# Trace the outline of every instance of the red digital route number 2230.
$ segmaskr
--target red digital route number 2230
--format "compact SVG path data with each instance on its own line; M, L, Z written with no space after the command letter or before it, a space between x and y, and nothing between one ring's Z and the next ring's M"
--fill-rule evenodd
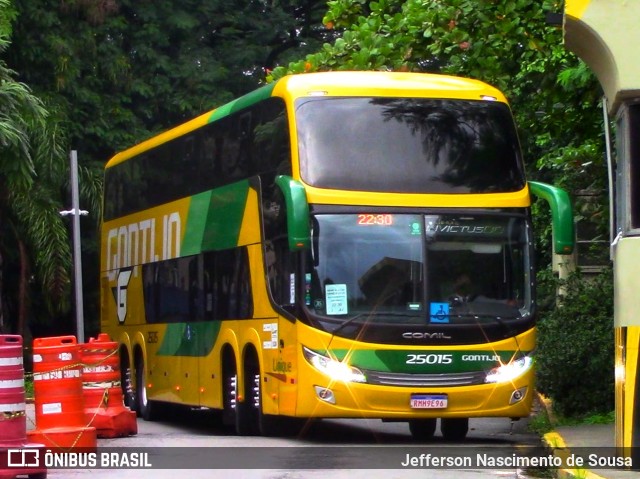
M393 225L393 215L389 214L358 214L357 219L357 225L379 225L388 226Z

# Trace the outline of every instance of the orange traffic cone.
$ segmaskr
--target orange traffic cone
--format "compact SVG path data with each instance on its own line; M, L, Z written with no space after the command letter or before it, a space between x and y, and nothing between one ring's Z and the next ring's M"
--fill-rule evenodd
M137 434L137 423L136 414L124 405L124 399L121 384L121 377L119 364L118 343L111 341L108 334L102 333L96 338L90 338L89 343L81 344L80 351L83 368L83 391L85 407L85 417L87 422L96 428L98 437L103 438L112 438L133 435Z
M46 468L43 461L45 449L44 444L28 443L26 432L26 404L25 400L22 337L18 335L0 335L0 479L12 479L18 476L23 476L46 478Z
M97 438L96 429L87 425L84 412L84 403L82 385L82 367L80 361L79 347L74 336L62 336L60 337L38 338L33 341L33 363L36 429L27 432L28 437L35 442L41 442L53 450L67 451L74 448L97 449Z

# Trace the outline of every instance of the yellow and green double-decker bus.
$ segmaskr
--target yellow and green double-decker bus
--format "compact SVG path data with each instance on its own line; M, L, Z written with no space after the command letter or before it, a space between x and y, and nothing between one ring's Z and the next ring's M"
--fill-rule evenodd
M388 421L406 421L416 439L432 437L440 417L440 431L447 440L466 437L469 417L521 417L529 415L533 394L536 305L530 206L532 191L550 200L554 217L554 236L559 252L569 253L573 242L572 212L565 193L545 184L527 183L514 123L505 97L497 90L476 80L428 74L380 72L323 72L286 77L116 155L106 164L101 266L101 329L119 342L123 385L129 403L146 419L151 419L162 402L221 410L224 421L242 435L275 434L310 418L378 418Z

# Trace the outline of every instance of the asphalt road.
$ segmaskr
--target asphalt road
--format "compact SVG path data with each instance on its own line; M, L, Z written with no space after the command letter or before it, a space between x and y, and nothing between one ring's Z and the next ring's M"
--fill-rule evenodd
M435 477L447 479L508 478L539 477L540 471L498 462L501 458L524 457L540 444L539 437L527 429L527 419L512 423L507 419L471 419L468 438L463 443L447 443L438 435L428 443L414 441L406 423L384 423L378 420L324 420L310 424L299 437L289 438L238 437L219 425L216 417L211 412L169 408L163 420L150 423L138 418L138 435L112 439L98 439L98 452L93 457L83 456L88 467L48 470L48 477L53 479L82 477L113 478L194 479L214 477L288 479L307 478L366 479ZM132 464L136 462L152 466L129 469L99 467L103 464ZM443 462L445 467L439 467L438 461ZM542 455L536 448L534 454Z

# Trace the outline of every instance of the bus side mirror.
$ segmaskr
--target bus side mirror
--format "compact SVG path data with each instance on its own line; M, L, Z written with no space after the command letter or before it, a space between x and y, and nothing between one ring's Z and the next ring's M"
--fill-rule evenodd
M575 244L575 237L573 216L571 202L568 194L564 190L545 183L529 181L529 187L532 194L547 201L551 209L554 250L554 254L567 255L572 254Z
M275 182L282 192L285 200L287 224L289 247L291 251L307 250L310 246L310 231L309 220L310 222L309 208L304 187L301 183L286 175L280 175L276 177Z

